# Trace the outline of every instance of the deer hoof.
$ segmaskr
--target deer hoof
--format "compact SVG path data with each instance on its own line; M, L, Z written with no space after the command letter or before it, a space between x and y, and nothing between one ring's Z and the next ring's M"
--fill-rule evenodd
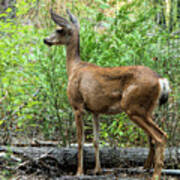
M157 175L152 175L154 176L150 179L153 180L160 180L161 178L161 176Z
M84 175L83 170L78 170L76 174L76 176L83 176Z
M102 169L100 168L95 168L94 170L94 174L97 175L101 175L102 173Z

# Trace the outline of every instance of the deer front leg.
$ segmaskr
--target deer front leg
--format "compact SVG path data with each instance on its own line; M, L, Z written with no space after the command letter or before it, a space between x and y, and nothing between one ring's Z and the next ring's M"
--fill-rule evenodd
M83 151L84 137L84 133L83 126L84 126L82 118L82 112L77 110L75 112L75 117L77 132L78 149L78 165L77 174L78 176L83 175Z
M98 115L94 114L93 117L93 128L94 140L93 140L95 151L95 166L94 173L97 174L101 174L102 171L99 157L99 128Z

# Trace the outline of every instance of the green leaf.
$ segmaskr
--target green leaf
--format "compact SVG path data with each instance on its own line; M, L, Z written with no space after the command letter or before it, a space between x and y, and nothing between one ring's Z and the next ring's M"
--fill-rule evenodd
M0 120L0 127L4 122L4 120Z
M100 5L101 10L102 9L105 9L110 8L110 5L106 3L104 3Z

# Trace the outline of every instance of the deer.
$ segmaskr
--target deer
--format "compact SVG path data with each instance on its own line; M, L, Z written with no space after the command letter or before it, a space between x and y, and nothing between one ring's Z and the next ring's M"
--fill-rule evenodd
M77 18L68 10L66 10L69 20L66 19L58 15L50 9L51 18L58 27L56 29L53 33L44 39L44 43L49 46L56 45L64 45L66 48L66 66L68 79L67 94L69 102L72 107L75 119L77 132L78 152L77 156L78 160L77 169L77 176L84 175L83 162L84 129L83 115L87 111L93 114L93 143L95 150L95 165L94 174L101 174L102 171L99 154L99 115L103 114L110 115L125 112L129 118L147 134L149 141L149 153L144 165L145 170L154 167L154 171L152 176L152 180L156 180L161 178L161 173L164 163L164 152L167 139L167 134L154 122L152 114L154 109L158 104L161 105L167 102L170 89L168 80L160 76L148 67L140 65L136 66L102 67L85 61L82 61L80 57L80 24Z

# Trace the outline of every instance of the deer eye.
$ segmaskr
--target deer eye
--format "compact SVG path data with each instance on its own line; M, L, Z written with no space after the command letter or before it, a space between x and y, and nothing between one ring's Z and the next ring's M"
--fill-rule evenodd
M57 29L56 32L59 33L63 33L65 31L62 29Z

